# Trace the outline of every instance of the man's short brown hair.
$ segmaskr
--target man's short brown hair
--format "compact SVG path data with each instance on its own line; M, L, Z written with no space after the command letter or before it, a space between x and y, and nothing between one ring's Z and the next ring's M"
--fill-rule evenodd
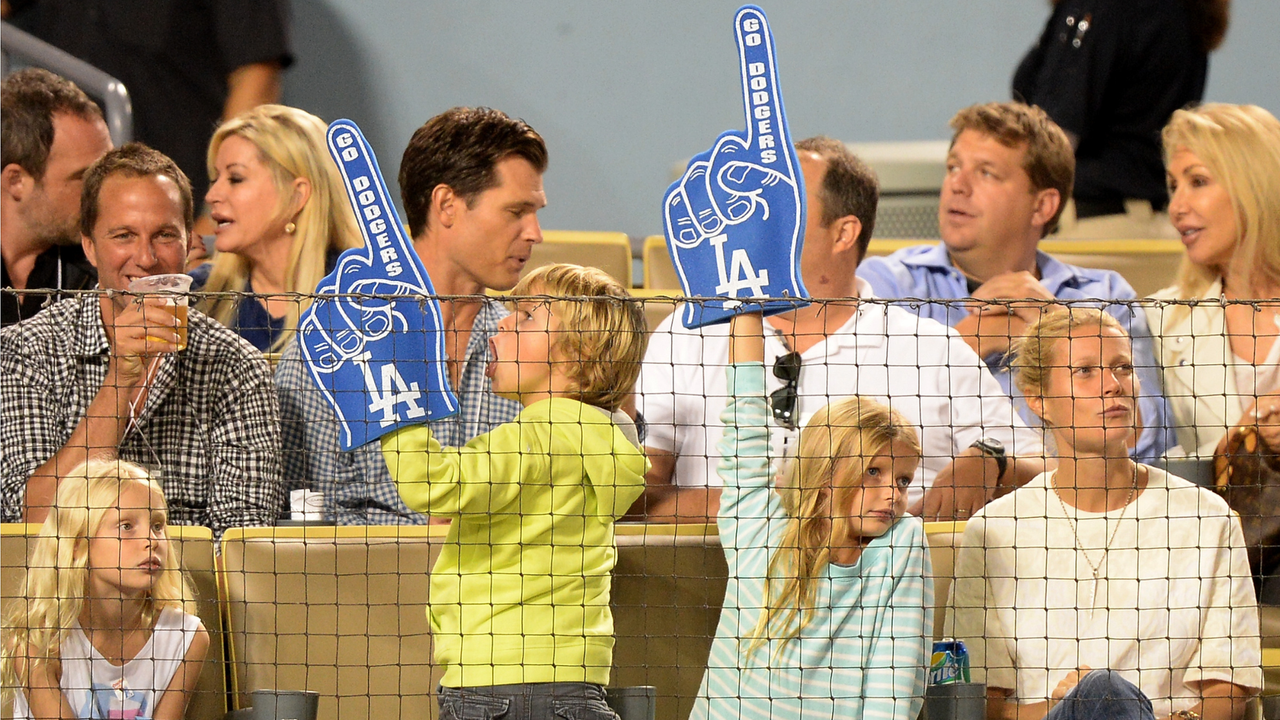
M99 196L105 180L114 175L123 175L130 178L137 178L158 175L173 180L179 188L186 232L190 234L194 221L192 192L190 183L187 177L171 158L139 142L130 142L103 155L85 172L81 201L81 233L87 237L92 237L92 231L99 213Z
M470 206L479 194L497 185L496 166L502 160L512 155L525 159L541 174L547 168L547 151L542 137L522 120L512 118L500 111L488 108L455 107L431 119L414 133L403 155L399 175L402 199L411 235L415 238L426 229L432 193L438 185L447 185Z
M1075 163L1074 153L1065 132L1039 107L1015 102L977 104L960 110L949 122L953 130L952 145L963 131L972 130L991 137L1007 147L1014 148L1025 146L1026 150L1022 167L1029 177L1034 191L1056 189L1062 198L1057 211L1044 228L1045 235L1055 230L1060 215L1072 193Z
M878 180L873 170L851 152L843 142L824 136L817 136L796 142L796 150L816 153L828 164L819 194L823 204L822 226L826 227L840 218L852 215L859 219L862 228L857 240L859 259L865 258L868 246L873 234L879 198Z
M4 128L0 135L0 167L17 164L37 181L43 179L51 146L54 141L53 119L56 114L65 113L89 120L102 120L102 111L83 91L70 81L46 70L38 68L28 68L9 74L0 86L0 114Z

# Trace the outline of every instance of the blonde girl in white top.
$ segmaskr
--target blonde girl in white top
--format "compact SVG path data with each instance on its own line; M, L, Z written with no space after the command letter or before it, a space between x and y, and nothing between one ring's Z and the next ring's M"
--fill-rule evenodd
M160 486L139 466L119 461L90 460L59 481L56 504L44 523L30 559L23 593L5 609L0 666L5 705L13 703L14 718L124 718L128 720L180 720L195 687L211 639L194 613L194 594L178 566L168 540L166 503Z

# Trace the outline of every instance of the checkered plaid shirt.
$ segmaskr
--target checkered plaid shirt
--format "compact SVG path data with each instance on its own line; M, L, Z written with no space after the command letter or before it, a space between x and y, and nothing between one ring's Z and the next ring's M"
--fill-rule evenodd
M168 499L171 523L208 526L219 534L228 527L273 525L284 507L279 460L280 438L276 398L268 364L252 346L206 315L190 310L188 349L163 358L138 421L129 429L119 445L119 456L155 471ZM98 294L89 294L59 302L26 321L0 330L0 508L4 522L20 521L28 476L66 444L107 376L110 349L103 325Z
M386 466L379 442L371 442L346 453L339 449L339 428L335 415L308 374L296 341L285 350L276 370L276 384L280 396L284 453L282 459L285 483L289 489L308 488L324 493L326 516L342 525L425 524L429 518L409 509L402 500ZM485 370L490 358L489 340L497 331L498 321L508 313L499 302L486 298L475 320L465 354L459 387L454 388L460 402L460 413L429 424L432 434L443 446L458 446L515 418L522 408L518 403L494 395Z

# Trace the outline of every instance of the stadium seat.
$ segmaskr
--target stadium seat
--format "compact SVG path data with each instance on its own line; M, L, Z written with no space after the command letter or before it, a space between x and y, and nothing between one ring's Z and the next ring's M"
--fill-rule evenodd
M727 582L727 566L714 526L695 524L679 525L619 524L617 530L618 559L614 574L612 601L616 640L611 685L649 685L657 687L657 719L662 720L686 720L694 704L714 637Z
M664 235L653 235L645 238L642 248L643 274L643 287L652 290L682 290L682 286L670 256Z
M943 640L945 614L955 570L955 559L962 540L965 526L965 522L927 522L925 526L926 537L929 545L934 587L934 617L933 640Z
M559 263L569 263L600 268L627 288L633 287L633 255L630 240L625 233L615 232L560 231L543 231L543 243L534 246L530 259L524 269L524 275L543 265Z
M448 527L440 526L374 527L232 528L225 533L222 544L220 583L227 612L230 641L232 702L239 708L249 704L248 694L255 689L312 690L321 694L319 720L393 720L436 716L435 689L444 672L433 665L430 633L426 613L430 572Z
M222 720L227 710L226 673L222 611L218 599L212 532L206 527L170 526L169 531L173 549L190 578L196 594L198 613L211 639L203 670L194 695L190 701L186 716L190 720ZM30 551L41 528L39 524L0 524L0 604L7 607L10 601L18 596Z
M631 290L632 296L641 299L645 313L647 326L651 332L669 315L682 300L680 290L658 289L636 288Z

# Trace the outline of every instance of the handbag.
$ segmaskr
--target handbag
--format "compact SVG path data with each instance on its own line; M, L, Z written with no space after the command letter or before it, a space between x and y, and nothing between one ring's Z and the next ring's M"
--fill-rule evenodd
M1220 442L1214 456L1215 489L1240 517L1256 588L1264 577L1274 574L1280 565L1280 456L1270 450L1259 436L1256 427L1232 428Z

